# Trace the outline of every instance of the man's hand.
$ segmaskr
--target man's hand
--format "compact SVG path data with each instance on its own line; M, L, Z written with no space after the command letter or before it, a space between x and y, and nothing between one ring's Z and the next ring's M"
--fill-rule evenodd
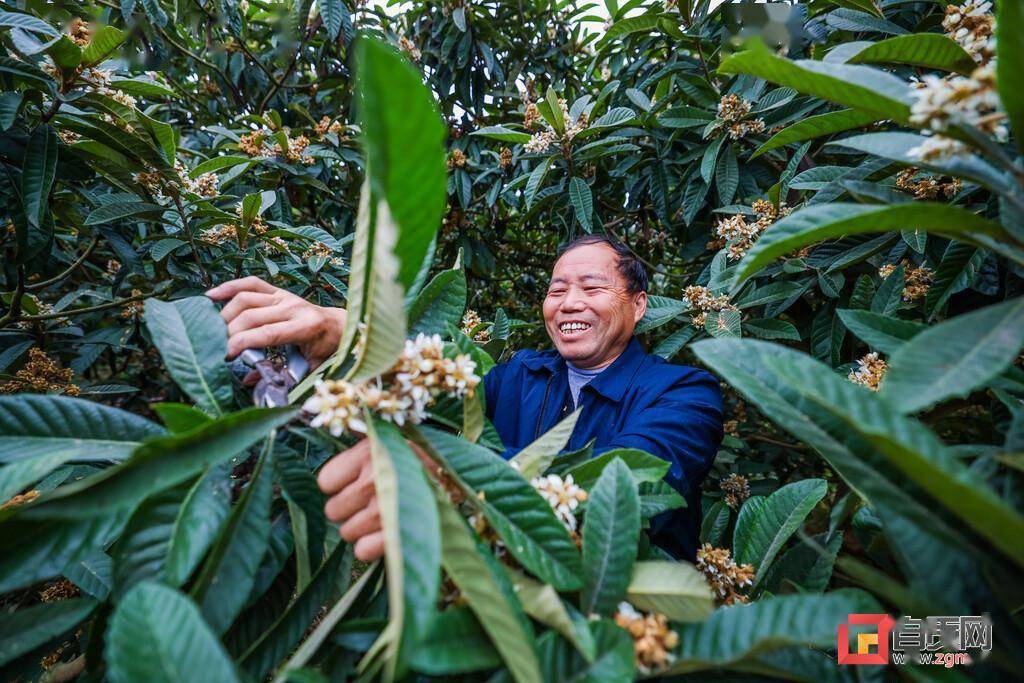
M296 344L313 369L336 351L345 326L346 312L343 308L321 307L285 290L273 286L257 277L251 276L223 283L207 291L206 295L217 301L230 300L220 313L228 326L228 357L233 358L246 349L289 344Z
M345 541L353 543L356 558L365 562L376 560L384 554L384 540L372 465L369 439L364 438L351 448L336 455L321 468L317 478L319 488L329 497L325 505L325 515L332 521L341 523L340 534ZM416 445L408 443L431 472L437 471L433 461Z

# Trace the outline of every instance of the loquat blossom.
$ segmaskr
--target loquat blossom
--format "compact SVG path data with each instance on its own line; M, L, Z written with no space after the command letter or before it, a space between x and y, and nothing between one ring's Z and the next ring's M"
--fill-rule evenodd
M574 532L578 529L575 514L580 502L586 501L588 496L587 492L575 483L571 474L564 479L556 474L533 478L530 483L549 504L559 519L570 532Z
M671 629L666 615L656 613L643 614L626 601L619 603L614 619L617 625L625 629L633 639L635 663L638 669L645 674L663 668L675 659L671 651L677 647L679 642L678 634Z
M741 588L752 585L755 574L753 565L749 564L737 565L731 555L731 551L726 548L715 548L709 543L704 543L697 553L695 566L704 576L720 604L728 605L747 602L748 598L737 591Z
M847 377L849 381L866 387L874 391L878 391L882 380L887 370L887 363L878 356L877 352L870 352L858 360L858 368L850 372Z

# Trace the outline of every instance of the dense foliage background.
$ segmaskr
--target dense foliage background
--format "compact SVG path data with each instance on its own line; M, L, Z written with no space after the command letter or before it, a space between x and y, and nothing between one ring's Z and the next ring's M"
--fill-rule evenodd
M614 679L661 671L793 679L882 679L877 667L835 667L835 628L848 612L992 615L995 646L970 677L997 681L1021 668L1021 501L1024 181L1019 151L1024 114L1024 38L1002 28L1024 23L1024 5L851 0L791 7L727 6L709 12L707 3L603 3L611 18L602 32L580 29L590 5L566 2L408 2L397 15L345 1L96 2L3 2L0 67L0 185L5 211L0 360L0 502L0 662L16 676L157 677L147 666L155 652L184 661L198 678L217 665L265 678L287 659L295 677L371 675L451 675ZM641 328L646 347L676 362L704 364L725 382L729 432L705 486L704 550L695 566L656 581L632 564L663 561L648 547L620 558L620 597L666 621L615 610L615 592L582 598L606 619L587 625L577 586L545 565L550 547L517 565L541 580L492 578L494 592L514 584L524 605L498 630L453 596L449 563L438 614L398 624L432 634L429 648L371 647L403 595L380 590L375 567L348 593L352 555L325 524L311 472L345 441L294 424L261 441L291 415L243 410L248 398L221 363L224 334L211 307L188 298L225 279L254 274L324 305L350 306L348 274L372 272L354 244L360 198L386 196L396 220L409 333L438 331L485 368L518 348L547 344L538 309L556 246L581 231L605 231L627 242L653 273L650 311ZM355 42L361 31L393 44L420 70L447 125L447 203L431 191L434 167L412 152L445 133L394 90L405 73L386 60L355 97ZM644 519L667 497L644 458L626 455L584 481L632 481ZM432 417L488 446L495 436L456 406L440 405ZM360 139L360 120L412 145L405 164ZM580 462L550 459L560 448L557 433L538 450L560 476ZM208 455L172 472L161 463L199 451ZM385 372L398 352L380 351L367 375ZM435 243L406 229L440 221ZM459 449L428 430L441 460ZM393 165L367 175L374 150ZM931 666L900 674L938 678ZM452 460L464 493L473 484Z

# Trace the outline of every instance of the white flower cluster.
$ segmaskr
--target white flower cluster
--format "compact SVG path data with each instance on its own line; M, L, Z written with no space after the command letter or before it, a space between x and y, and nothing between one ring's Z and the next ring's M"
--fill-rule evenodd
M529 141L524 144L524 149L530 153L542 153L547 151L556 140L555 134L550 131L542 131L532 135Z
M131 179L148 189L158 203L164 204L170 201L172 195L176 192L197 195L201 197L216 197L219 192L218 186L219 182L218 176L213 172L201 174L195 179L190 178L188 169L182 161L175 160L173 169L175 177L170 179L163 173L154 167L148 167L146 171L134 173Z
M305 411L312 414L311 427L326 427L332 435L337 436L346 431L365 435L364 409L374 412L384 419L399 425L420 423L426 418L426 410L440 393L461 397L471 396L481 379L475 374L476 364L467 354L457 354L454 359L444 357L443 343L439 335L428 336L421 333L413 340L407 340L402 354L395 366L385 374L358 384L342 380L322 380L316 383L314 394L302 405Z
M566 99L558 99L564 132L561 136L562 143L568 143L589 126L589 116L584 112L574 121L569 113ZM543 153L549 150L559 139L559 135L553 130L547 129L542 131L532 134L530 140L524 143L524 149L530 153ZM536 125L540 124L543 120L535 103L527 101L524 119L524 125L528 130Z
M943 26L949 36L960 44L980 65L967 77L951 74L941 78L934 75L925 75L922 81L913 83L911 94L916 99L911 109L911 123L925 128L929 138L908 152L911 157L925 162L936 161L962 154L968 150L968 146L942 134L952 122L960 122L974 127L1002 142L1007 139L1008 133L996 85L994 19L990 12L992 3L969 0L960 6L947 5Z
M951 4L946 6L945 15L942 25L949 37L953 39L980 64L985 64L994 57L996 40L994 36L995 28L995 20L991 13L992 3L987 1L968 0L960 6Z
M564 480L557 473L532 479L531 484L550 505L559 519L571 533L577 530L577 523L575 512L581 502L587 500L587 492L575 483L571 474L566 476Z

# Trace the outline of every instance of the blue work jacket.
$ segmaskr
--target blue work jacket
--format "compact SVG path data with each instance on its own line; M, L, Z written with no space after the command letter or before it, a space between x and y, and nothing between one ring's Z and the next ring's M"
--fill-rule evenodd
M594 439L594 456L614 448L638 448L668 461L671 465L665 480L686 499L686 507L656 515L648 532L652 541L674 557L693 561L695 557L701 521L700 485L710 469L723 436L722 390L714 375L697 368L672 364L644 351L634 336L623 353L580 391L579 399L582 410L565 451L582 449L590 439ZM507 362L494 366L484 378L486 413L505 445L504 458L511 458L573 410L565 360L553 349L543 351L520 350Z

